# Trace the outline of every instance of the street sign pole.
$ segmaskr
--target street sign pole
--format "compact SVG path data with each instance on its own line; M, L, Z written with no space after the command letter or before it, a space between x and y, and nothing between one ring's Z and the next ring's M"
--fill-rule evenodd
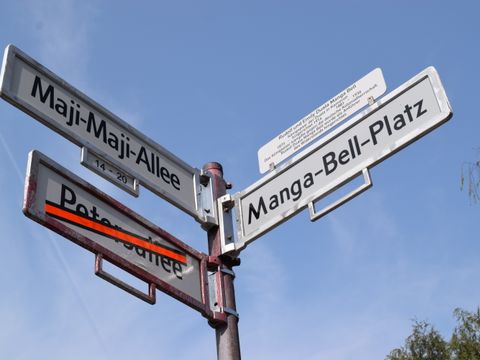
M225 238L226 227L214 226L207 231L208 239L208 246L210 258L209 263L218 269L214 274L216 283L216 291L223 292L216 296L218 303L214 305L220 307L220 311L226 315L226 322L221 322L211 325L215 328L216 334L217 360L241 360L238 326L239 317L236 311L236 307L234 285L235 274L232 269L233 266L239 265L239 261L236 257L222 256L221 241L221 237ZM223 171L222 166L218 163L212 162L204 165L203 170L204 174L210 175L213 186L213 197L215 201L226 194L226 185L223 175ZM233 216L227 210L227 216Z

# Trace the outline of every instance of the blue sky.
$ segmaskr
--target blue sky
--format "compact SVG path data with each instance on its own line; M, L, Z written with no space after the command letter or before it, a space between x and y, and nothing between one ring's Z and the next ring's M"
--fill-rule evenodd
M210 160L223 163L226 179L234 183L233 193L242 190L260 178L256 153L262 145L376 67L382 68L388 93L431 64L437 68L454 112L452 120L371 170L373 188L314 224L304 211L251 244L241 255L242 265L237 269L236 290L242 354L245 359L383 359L392 348L400 346L411 331L412 319L430 320L447 338L455 324L451 311L458 306L473 311L479 304L480 247L477 228L480 205L472 204L460 185L462 163L478 159L480 147L477 100L480 54L478 46L480 4L476 1L251 1L125 1L21 0L2 3L0 46L14 44L60 76L197 169ZM0 218L1 236L0 357L7 359L168 359L215 358L215 336L205 319L191 309L159 292L156 306L147 305L93 275L93 255L24 217L21 210L27 154L33 148L41 151L198 250L206 252L206 234L193 219L143 188L137 200L79 165L80 149L4 101L0 102Z

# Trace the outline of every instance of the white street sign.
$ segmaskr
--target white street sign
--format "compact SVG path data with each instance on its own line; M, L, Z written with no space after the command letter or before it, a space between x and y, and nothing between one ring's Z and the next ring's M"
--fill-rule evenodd
M95 159L85 158L83 163L104 177L135 195L138 193L137 181L171 203L194 217L201 222L217 222L213 218L206 216L201 205L203 185L199 181L200 171L192 167L119 118L15 47L10 44L6 49L2 68L0 93L3 98L72 142L91 151ZM108 170L102 169L108 164ZM102 159L106 164L101 166Z
M369 169L451 118L452 112L438 74L433 67L429 67L333 132L327 135L320 144L315 144L298 155L288 165L274 171L249 187L233 196L237 220L237 240L228 242L224 241L223 252L238 250L308 206L312 221L317 219L370 186ZM352 179L363 174L366 183L336 203L319 212L315 211L314 202L335 190Z
M144 294L102 270L97 268L100 276L152 304L155 299L154 292L156 288L176 298L207 316L211 317L211 312L209 308L206 265L207 255L198 252L160 228L151 223L42 154L37 151L31 151L29 158L29 163L26 181L23 211L27 216L97 255L97 259L105 259L154 286L149 295Z
M264 173L281 162L318 137L365 106L367 106L371 100L383 95L386 90L386 86L381 68L376 68L358 81L345 89L328 101L311 112L289 128L260 148L258 152L258 157L260 172Z

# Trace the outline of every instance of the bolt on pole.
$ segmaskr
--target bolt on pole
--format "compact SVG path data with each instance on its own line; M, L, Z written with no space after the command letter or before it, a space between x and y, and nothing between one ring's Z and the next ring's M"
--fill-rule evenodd
M218 360L241 360L238 326L238 315L236 311L236 307L234 285L233 281L235 276L232 267L239 264L239 259L221 256L221 230L219 226L214 226L208 230L208 248L210 257L217 257L221 260L221 265L218 272L219 280L219 284L223 284L223 293L221 297L223 304L219 304L226 315L227 323L215 324L216 337L217 355ZM213 182L213 196L215 201L220 197L226 194L226 184L223 175L223 170L221 164L214 162L204 164L203 171L210 174Z

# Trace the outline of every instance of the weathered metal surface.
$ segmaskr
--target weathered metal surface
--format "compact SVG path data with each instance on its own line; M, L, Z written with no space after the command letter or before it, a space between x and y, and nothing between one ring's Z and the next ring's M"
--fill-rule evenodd
M209 265L210 275L213 284L211 291L216 300L212 305L214 311L219 318L209 322L215 327L217 346L217 360L238 360L241 358L238 325L239 318L236 307L234 284L234 274L231 267L240 263L238 258L227 256L221 256L222 250L221 242L222 236L225 226L215 226L208 230L209 260ZM217 163L209 163L204 165L203 171L212 177L213 190L214 200L222 197L226 192L226 184L223 178L223 170L221 165Z
M25 191L23 210L27 216L97 255L97 259L104 259L149 284L149 294L144 296L138 291L106 274L97 263L96 269L98 274L125 290L146 301L153 302L152 285L158 289L193 308L209 319L216 319L209 305L207 277L207 255L195 250L164 230L158 227L37 151L32 151L30 155Z

